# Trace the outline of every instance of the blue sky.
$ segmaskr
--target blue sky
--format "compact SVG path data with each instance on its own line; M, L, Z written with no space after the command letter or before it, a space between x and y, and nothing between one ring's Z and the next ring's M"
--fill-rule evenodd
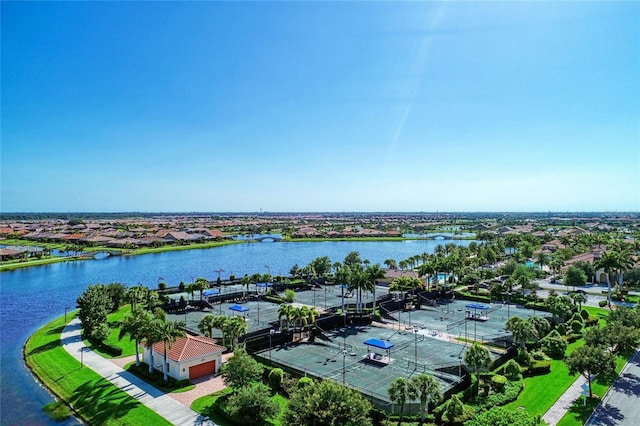
M1 211L217 211L640 211L640 2L74 2L1 2L2 84Z

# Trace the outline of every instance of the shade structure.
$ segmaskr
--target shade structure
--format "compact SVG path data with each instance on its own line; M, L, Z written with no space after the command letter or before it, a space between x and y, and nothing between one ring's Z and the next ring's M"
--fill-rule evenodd
M268 287L272 287L272 283L259 283L258 282L257 287L263 288Z
M490 308L488 306L477 303L470 303L466 305L466 308L474 309L487 310Z
M249 308L243 306L237 305L233 305L229 307L229 309L235 312L239 312L241 313L249 311Z
M386 350L388 350L395 346L394 345L394 344L390 342L383 340L371 338L363 342L365 345Z
M216 289L209 289L204 291L203 292L203 296L207 297L208 296L212 296L220 294L220 291Z

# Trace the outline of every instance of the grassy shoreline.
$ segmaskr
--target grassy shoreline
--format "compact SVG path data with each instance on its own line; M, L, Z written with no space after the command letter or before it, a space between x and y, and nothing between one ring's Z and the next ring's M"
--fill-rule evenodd
M226 240L224 241L217 241L184 245L172 245L150 248L125 249L100 246L83 248L83 251L93 253L104 252L119 253L124 256L129 256L176 251L199 249L206 249L235 244L242 244L253 242L252 240ZM14 261L4 262L0 264L0 271L9 271L28 267L45 265L63 262L74 261L93 260L93 256L69 256L61 257L51 256L38 259L23 261L18 260ZM391 242L396 242L416 240L426 240L426 238L382 237L373 237L327 238L298 238L292 239L287 237L281 241L294 243L299 242ZM9 246L40 246L52 249L64 249L64 245L59 243L42 243L26 240L10 239L12 240L0 240L1 244ZM462 238L455 238L455 240L468 240L474 238L468 237ZM453 240L442 240L443 243Z
M88 424L105 425L146 424L169 425L170 423L153 411L90 369L84 367L62 347L60 337L65 324L64 317L60 317L43 326L30 336L23 348L23 356L25 363L32 373L48 390L70 407L74 415ZM76 313L66 315L68 319L72 319Z

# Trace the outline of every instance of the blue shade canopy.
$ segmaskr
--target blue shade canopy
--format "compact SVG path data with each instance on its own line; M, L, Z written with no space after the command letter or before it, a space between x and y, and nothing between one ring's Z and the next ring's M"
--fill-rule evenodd
M470 303L466 305L466 308L488 310L489 308L488 306L477 303Z
M249 311L249 308L243 306L237 305L233 305L228 308L231 310L237 312L245 312Z
M203 291L203 296L211 296L216 295L220 293L220 291L216 289L210 289Z
M387 341L372 338L365 341L363 343L368 346L371 346L382 349L387 350L395 346L391 343Z
M272 287L272 283L259 283L258 282L257 287L265 288L263 287Z

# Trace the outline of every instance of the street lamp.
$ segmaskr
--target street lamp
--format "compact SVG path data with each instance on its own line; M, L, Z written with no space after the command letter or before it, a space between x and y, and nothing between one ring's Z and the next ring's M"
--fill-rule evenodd
M64 308L65 313L64 316L64 321L66 325L67 322L67 311L71 308L66 306Z
M87 346L83 346L80 348L81 360L81 368L83 368L83 358L84 350L86 347Z
M272 327L269 331L269 358L271 361L271 357L272 341L272 335L273 335L275 331Z
M345 366L347 351L345 350L342 351L343 357L343 361L342 378L342 382L343 386L345 385L345 381L346 371Z
M416 326L415 325L413 329L414 335L414 363L415 363L414 367L417 371L417 341L418 327Z

